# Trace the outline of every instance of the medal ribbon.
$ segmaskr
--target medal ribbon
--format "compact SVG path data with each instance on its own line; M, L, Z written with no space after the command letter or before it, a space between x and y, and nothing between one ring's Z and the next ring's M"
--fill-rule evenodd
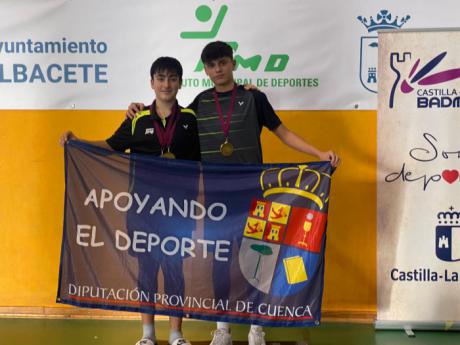
M233 111L236 98L237 85L235 84L233 89L232 91L230 103L226 116L226 118L224 119L221 106L218 97L217 93L214 89L213 94L213 95L216 106L217 111L223 132L224 132L225 139L227 140L229 135L230 123Z
M153 120L153 124L155 129L155 133L161 147L162 153L167 149L170 148L175 131L179 116L178 107L176 102L173 106L165 127L161 126L156 120ZM155 102L152 103L150 111L152 115L155 111Z

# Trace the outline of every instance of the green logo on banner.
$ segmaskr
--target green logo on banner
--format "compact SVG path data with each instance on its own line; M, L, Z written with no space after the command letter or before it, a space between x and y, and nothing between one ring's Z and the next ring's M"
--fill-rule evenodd
M264 72L281 72L286 69L289 59L289 55L285 54L271 54L265 62L261 55L255 55L251 57L245 58L240 55L235 55L236 69L240 66L243 68L253 71L258 70L261 65L264 66ZM228 10L228 6L224 5L220 7L220 8L212 26L209 31L185 31L180 34L180 37L184 39L212 39L216 37L219 31ZM195 16L198 21L205 23L211 20L213 13L212 9L206 5L200 5L195 12ZM194 71L199 72L205 68L199 59ZM233 41L234 42L227 42L232 48L235 53L238 50L239 44Z
M181 38L186 39L210 39L215 38L220 28L228 9L227 5L223 5L220 9L215 21L210 31L196 32L182 32L180 35ZM201 22L207 22L211 19L212 15L212 9L206 5L202 5L197 8L195 12L195 17Z

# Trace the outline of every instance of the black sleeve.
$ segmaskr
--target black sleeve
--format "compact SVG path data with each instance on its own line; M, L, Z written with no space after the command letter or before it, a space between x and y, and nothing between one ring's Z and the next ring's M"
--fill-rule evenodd
M201 161L201 155L200 144L199 140L197 123L195 118L193 122L192 123L192 127L194 135L194 138L192 144L193 145L192 152L192 158L190 159L197 161Z
M214 89L212 88L205 90L201 92L197 95L193 101L187 108L188 108L194 111L197 116L198 116L198 110L199 102L203 95L208 92Z
M112 136L106 140L107 144L114 150L123 152L127 150L127 149L131 147L132 135L131 131L132 131L132 119L126 119L120 126Z
M282 123L268 100L266 95L259 91L255 90L251 90L254 96L259 125L260 125L260 128L265 127L272 131L276 129Z
M188 106L186 107L194 111L196 115L198 107L199 99L201 95L201 92L200 94L196 96L192 103Z

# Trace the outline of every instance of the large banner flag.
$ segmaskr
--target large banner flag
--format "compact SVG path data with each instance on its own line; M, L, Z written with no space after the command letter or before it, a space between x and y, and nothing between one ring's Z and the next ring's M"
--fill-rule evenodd
M57 302L85 307L123 310L272 326L311 326L320 324L327 216L332 168L328 162L300 164L254 165L202 164L198 162L171 160L149 156L120 154L79 142L70 142L66 147L66 179L65 216Z
M398 32L386 32L379 35L379 68L380 74L379 95L378 130L378 302L377 327L450 328L460 328L460 281L460 189L460 138L458 134L460 119L460 30L427 30L419 31L403 30Z

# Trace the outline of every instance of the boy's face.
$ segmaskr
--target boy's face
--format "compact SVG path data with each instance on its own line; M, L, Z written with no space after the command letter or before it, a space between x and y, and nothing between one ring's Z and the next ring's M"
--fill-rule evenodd
M204 64L205 72L215 85L219 86L222 85L227 85L233 81L233 70L235 66L235 61L229 57L223 57L211 61Z
M166 102L171 102L176 100L176 96L178 91L181 87L181 81L179 77L176 72L162 71L157 71L151 80L151 86L155 93L157 99Z

